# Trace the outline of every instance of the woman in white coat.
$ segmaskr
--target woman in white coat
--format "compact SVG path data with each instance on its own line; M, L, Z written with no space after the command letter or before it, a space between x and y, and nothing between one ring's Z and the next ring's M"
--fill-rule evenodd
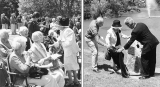
M67 18L61 18L59 24L60 24L59 29L61 30L59 43L63 45L62 46L64 50L64 67L66 70L68 74L69 78L69 83L68 81L67 86L79 85L79 84L76 71L77 70L79 69L79 66L77 62L77 54L79 50L79 48L77 44L76 43L75 35L73 30L69 28L69 19ZM73 72L74 78L74 82L72 79L72 70Z

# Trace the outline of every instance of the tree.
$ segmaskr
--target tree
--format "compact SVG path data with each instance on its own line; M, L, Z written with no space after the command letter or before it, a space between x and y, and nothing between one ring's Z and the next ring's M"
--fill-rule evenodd
M94 19L98 17L99 16L103 16L103 15L106 11L106 9L108 5L108 1L104 0L93 0L91 3L91 13Z
M1 11L0 9L0 14L5 13L6 15L6 16L10 17L11 12L12 13L16 13L17 16L18 14L18 9L17 11L18 5L18 0L0 0L0 7Z
M19 2L19 9L18 9L20 13L26 13L24 12L31 13L32 13L36 11L40 12L41 15L46 16L50 16L50 17L58 15L67 16L69 17L72 16L74 13L79 12L80 14L81 10L81 0L19 0L20 4Z

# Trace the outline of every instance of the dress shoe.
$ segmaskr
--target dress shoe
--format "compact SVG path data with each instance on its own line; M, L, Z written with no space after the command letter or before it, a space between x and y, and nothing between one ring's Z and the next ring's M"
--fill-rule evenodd
M124 78L129 78L129 75L125 76L122 77Z
M147 79L151 77L149 76L143 76L139 77L139 79Z
M99 69L95 68L93 68L93 71L97 73L100 73Z

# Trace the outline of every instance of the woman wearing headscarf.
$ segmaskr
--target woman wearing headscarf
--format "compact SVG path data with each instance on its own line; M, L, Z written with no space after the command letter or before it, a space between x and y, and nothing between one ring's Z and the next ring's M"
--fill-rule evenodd
M7 40L9 39L9 35L6 29L2 29L1 31L0 29L0 87L2 87L6 85L6 83L9 83L8 75L6 71L6 66L7 62L6 59L12 50L12 48L10 42Z
M23 36L27 38L26 47L25 51L28 51L30 48L32 44L32 42L28 35L28 28L26 26L22 26L22 28L21 26L19 32L20 36Z
M2 14L1 15L1 19L2 29L7 29L6 25L7 27L7 20L4 13Z

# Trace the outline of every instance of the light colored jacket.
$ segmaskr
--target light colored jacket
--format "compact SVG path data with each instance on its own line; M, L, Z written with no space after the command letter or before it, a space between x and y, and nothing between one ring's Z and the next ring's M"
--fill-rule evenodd
M111 28L107 30L107 34L105 39L107 46L114 46L115 47L117 41L117 37L115 32L114 31L112 27ZM119 34L120 38L120 42L121 40L121 38L128 39L130 37L126 35L124 35L124 34L120 32Z
M73 55L71 54L75 54L78 53L79 49L78 45L76 43L75 35L73 30L68 27L66 28L61 32L60 37L60 38L62 42L62 46L64 51L64 57L67 57Z
M37 43L33 43L29 51L33 52L32 53L31 57L33 62L35 62L39 61L39 60L44 58L47 57L47 52L45 47L43 43L39 43L41 44L41 48Z

